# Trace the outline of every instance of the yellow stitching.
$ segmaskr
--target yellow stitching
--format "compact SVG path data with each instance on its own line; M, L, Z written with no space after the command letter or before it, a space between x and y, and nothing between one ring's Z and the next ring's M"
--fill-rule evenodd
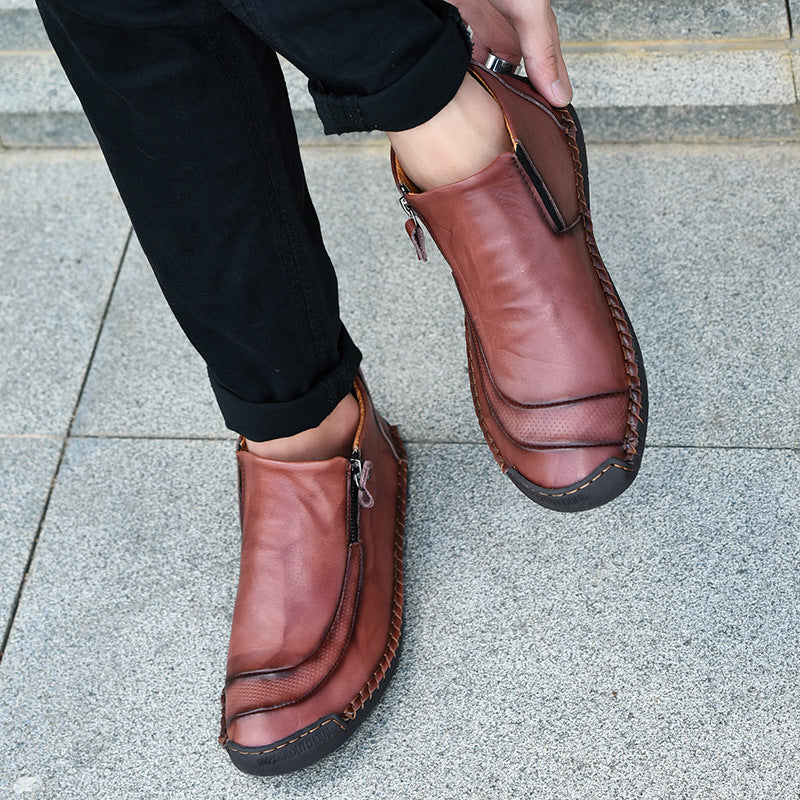
M333 722L338 725L343 730L347 729L338 720L332 719L328 719L313 728L286 742L280 745L263 750L255 751L246 751L229 746L226 748L235 752L247 755L259 755L275 751L283 748L301 739L327 724Z
M614 463L606 466L600 473L590 480L576 488L567 492L559 493L551 493L540 491L532 487L531 490L544 497L561 497L573 494L585 488L598 479L610 469L613 468L617 468L626 471L635 471L631 468L627 467Z

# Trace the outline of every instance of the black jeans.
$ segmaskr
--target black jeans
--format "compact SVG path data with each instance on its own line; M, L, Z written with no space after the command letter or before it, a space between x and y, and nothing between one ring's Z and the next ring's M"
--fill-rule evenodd
M165 295L183 330L207 363L211 382L228 427L254 441L286 436L317 425L350 390L362 356L340 321L336 279L307 189L286 90L276 51L303 70L326 132L408 129L429 119L454 96L467 70L469 41L455 8L437 0L37 0L48 34L93 127L141 243Z

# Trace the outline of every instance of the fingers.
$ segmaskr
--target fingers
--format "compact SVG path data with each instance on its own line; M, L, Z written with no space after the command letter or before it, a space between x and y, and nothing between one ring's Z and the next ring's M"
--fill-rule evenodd
M555 106L566 106L572 100L572 89L562 54L557 24L549 0L487 0L489 4L501 14L509 24L519 42L528 77L536 89ZM487 44L491 49L492 41L485 38Z
M548 3L546 13L537 20L531 20L528 15L517 23L516 28L519 35L527 75L534 87L555 106L565 106L572 101L572 89L561 49L556 19Z
M489 52L511 63L518 64L522 58L518 36L510 21L486 0L455 0L465 21L472 28L473 50L473 58L481 63L485 62Z
M501 58L516 64L523 57L528 77L538 92L555 106L565 106L572 100L572 88L562 54L556 18L551 9L550 0L452 0L472 29L474 45L473 56L482 63L490 51Z

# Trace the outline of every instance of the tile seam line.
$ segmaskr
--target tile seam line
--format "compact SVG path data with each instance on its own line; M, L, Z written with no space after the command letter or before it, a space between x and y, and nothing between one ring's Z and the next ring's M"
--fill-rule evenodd
M174 436L150 434L121 434L83 433L69 436L71 440L135 441L192 442L204 441L213 443L234 441L236 435L226 436ZM658 449L665 450L675 449L721 451L772 452L800 452L800 445L766 446L740 445L697 445L675 444L651 444L645 449L649 451ZM414 445L439 445L476 447L484 445L483 440L470 441L418 439L405 437L403 442ZM18 438L12 436L6 437L1 438Z
M52 497L60 472L71 435L72 429L98 347L123 264L129 248L133 232L131 227L129 227L100 319L90 355L86 365L68 427L63 439L58 458L50 483L22 575L11 605L0 645L0 667L1 667L31 567Z
M683 54L718 51L722 52L781 51L790 48L793 42L791 37L774 38L708 39L689 40L673 39L653 39L592 42L561 42L563 54L590 54L625 53L647 51Z

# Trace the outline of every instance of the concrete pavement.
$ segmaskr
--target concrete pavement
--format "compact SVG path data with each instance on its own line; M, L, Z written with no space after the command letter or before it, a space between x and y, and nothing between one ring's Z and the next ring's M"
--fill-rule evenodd
M651 385L651 441L637 483L614 504L582 515L559 515L533 506L499 473L481 439L469 401L458 299L442 259L419 264L405 235L383 147L305 148L304 159L340 281L344 319L365 353L365 368L379 406L410 442L406 637L401 667L382 704L347 747L304 773L267 781L237 774L214 740L238 553L233 442L216 411L200 359L182 338L154 284L97 151L19 151L0 154L0 207L3 211L0 354L0 514L0 614L10 633L0 667L0 724L6 736L0 767L0 798L391 798L794 798L800 793L798 684L800 480L798 253L800 249L800 144L726 145L596 145L589 149L598 242L639 333Z

